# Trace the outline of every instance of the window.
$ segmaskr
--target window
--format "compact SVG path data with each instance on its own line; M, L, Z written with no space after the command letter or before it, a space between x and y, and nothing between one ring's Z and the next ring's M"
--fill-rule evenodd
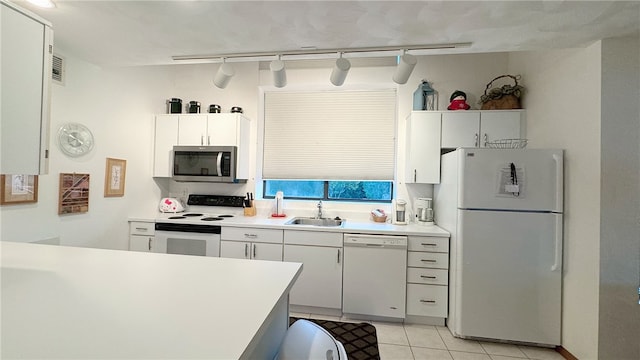
M264 198L274 198L278 191L283 191L289 199L339 200L344 201L361 201L384 202L390 202L392 198L393 183L390 181L331 181L309 180L264 180Z
M339 91L300 91L296 92L274 91L265 93L264 139L262 176L264 180L264 197L273 197L278 190L282 190L287 198L339 200L344 201L391 201L395 164L396 106L396 89L383 90Z

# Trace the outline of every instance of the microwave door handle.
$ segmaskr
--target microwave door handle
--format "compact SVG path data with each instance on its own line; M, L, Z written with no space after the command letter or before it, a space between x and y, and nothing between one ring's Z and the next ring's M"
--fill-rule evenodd
M217 156L217 176L222 176L222 161L223 153L224 152L220 151Z

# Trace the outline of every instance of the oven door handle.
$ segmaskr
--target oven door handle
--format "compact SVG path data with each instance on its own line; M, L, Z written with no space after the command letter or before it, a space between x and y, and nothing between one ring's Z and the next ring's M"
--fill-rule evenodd
M217 176L222 176L222 161L223 153L224 152L220 151L217 156Z

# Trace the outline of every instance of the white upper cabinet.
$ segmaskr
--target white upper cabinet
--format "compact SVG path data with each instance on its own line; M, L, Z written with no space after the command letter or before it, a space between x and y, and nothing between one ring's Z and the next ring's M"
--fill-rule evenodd
M440 182L440 158L442 149L453 149L461 147L488 147L487 143L502 139L522 139L526 137L525 110L461 111L413 111L407 119L406 132L406 164L405 183L421 183L436 184Z
M440 179L440 152L441 116L440 112L413 111L407 121L406 128L407 132L406 141L407 145L406 158L407 164L405 178L405 183L439 183Z
M236 113L216 114L170 114L156 115L155 120L154 149L154 158L153 177L171 177L172 163L172 151L174 145L193 146L237 146L236 177L240 179L248 179L250 171L250 120L242 114Z
M211 145L207 132L207 115L193 114L187 115L179 115L178 141L177 145L184 145L207 146Z
M520 110L496 110L492 111L451 111L442 113L442 127L441 148L447 148L470 147L487 147L487 143L501 139L517 139L525 137L526 126L525 125L524 111Z
M1 44L1 105L0 127L1 145L0 174L25 174L34 175L47 173L47 163L49 152L49 122L53 32L50 24L35 15L12 4L2 2L0 6Z
M178 143L178 119L179 115L168 114L166 115L157 115L155 119L154 150L154 156L153 177L171 177L172 163L172 155L173 146Z

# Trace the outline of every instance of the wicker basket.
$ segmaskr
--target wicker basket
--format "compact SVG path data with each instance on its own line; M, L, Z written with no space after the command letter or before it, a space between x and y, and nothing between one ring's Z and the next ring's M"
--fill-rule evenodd
M520 96L524 88L517 83L520 76L502 75L495 78L490 82L488 83L482 96L479 102L481 105L481 110L490 110L513 109L521 109ZM493 85L493 82L504 77L509 77L514 81L514 85L504 85L500 88L496 88L489 90Z

